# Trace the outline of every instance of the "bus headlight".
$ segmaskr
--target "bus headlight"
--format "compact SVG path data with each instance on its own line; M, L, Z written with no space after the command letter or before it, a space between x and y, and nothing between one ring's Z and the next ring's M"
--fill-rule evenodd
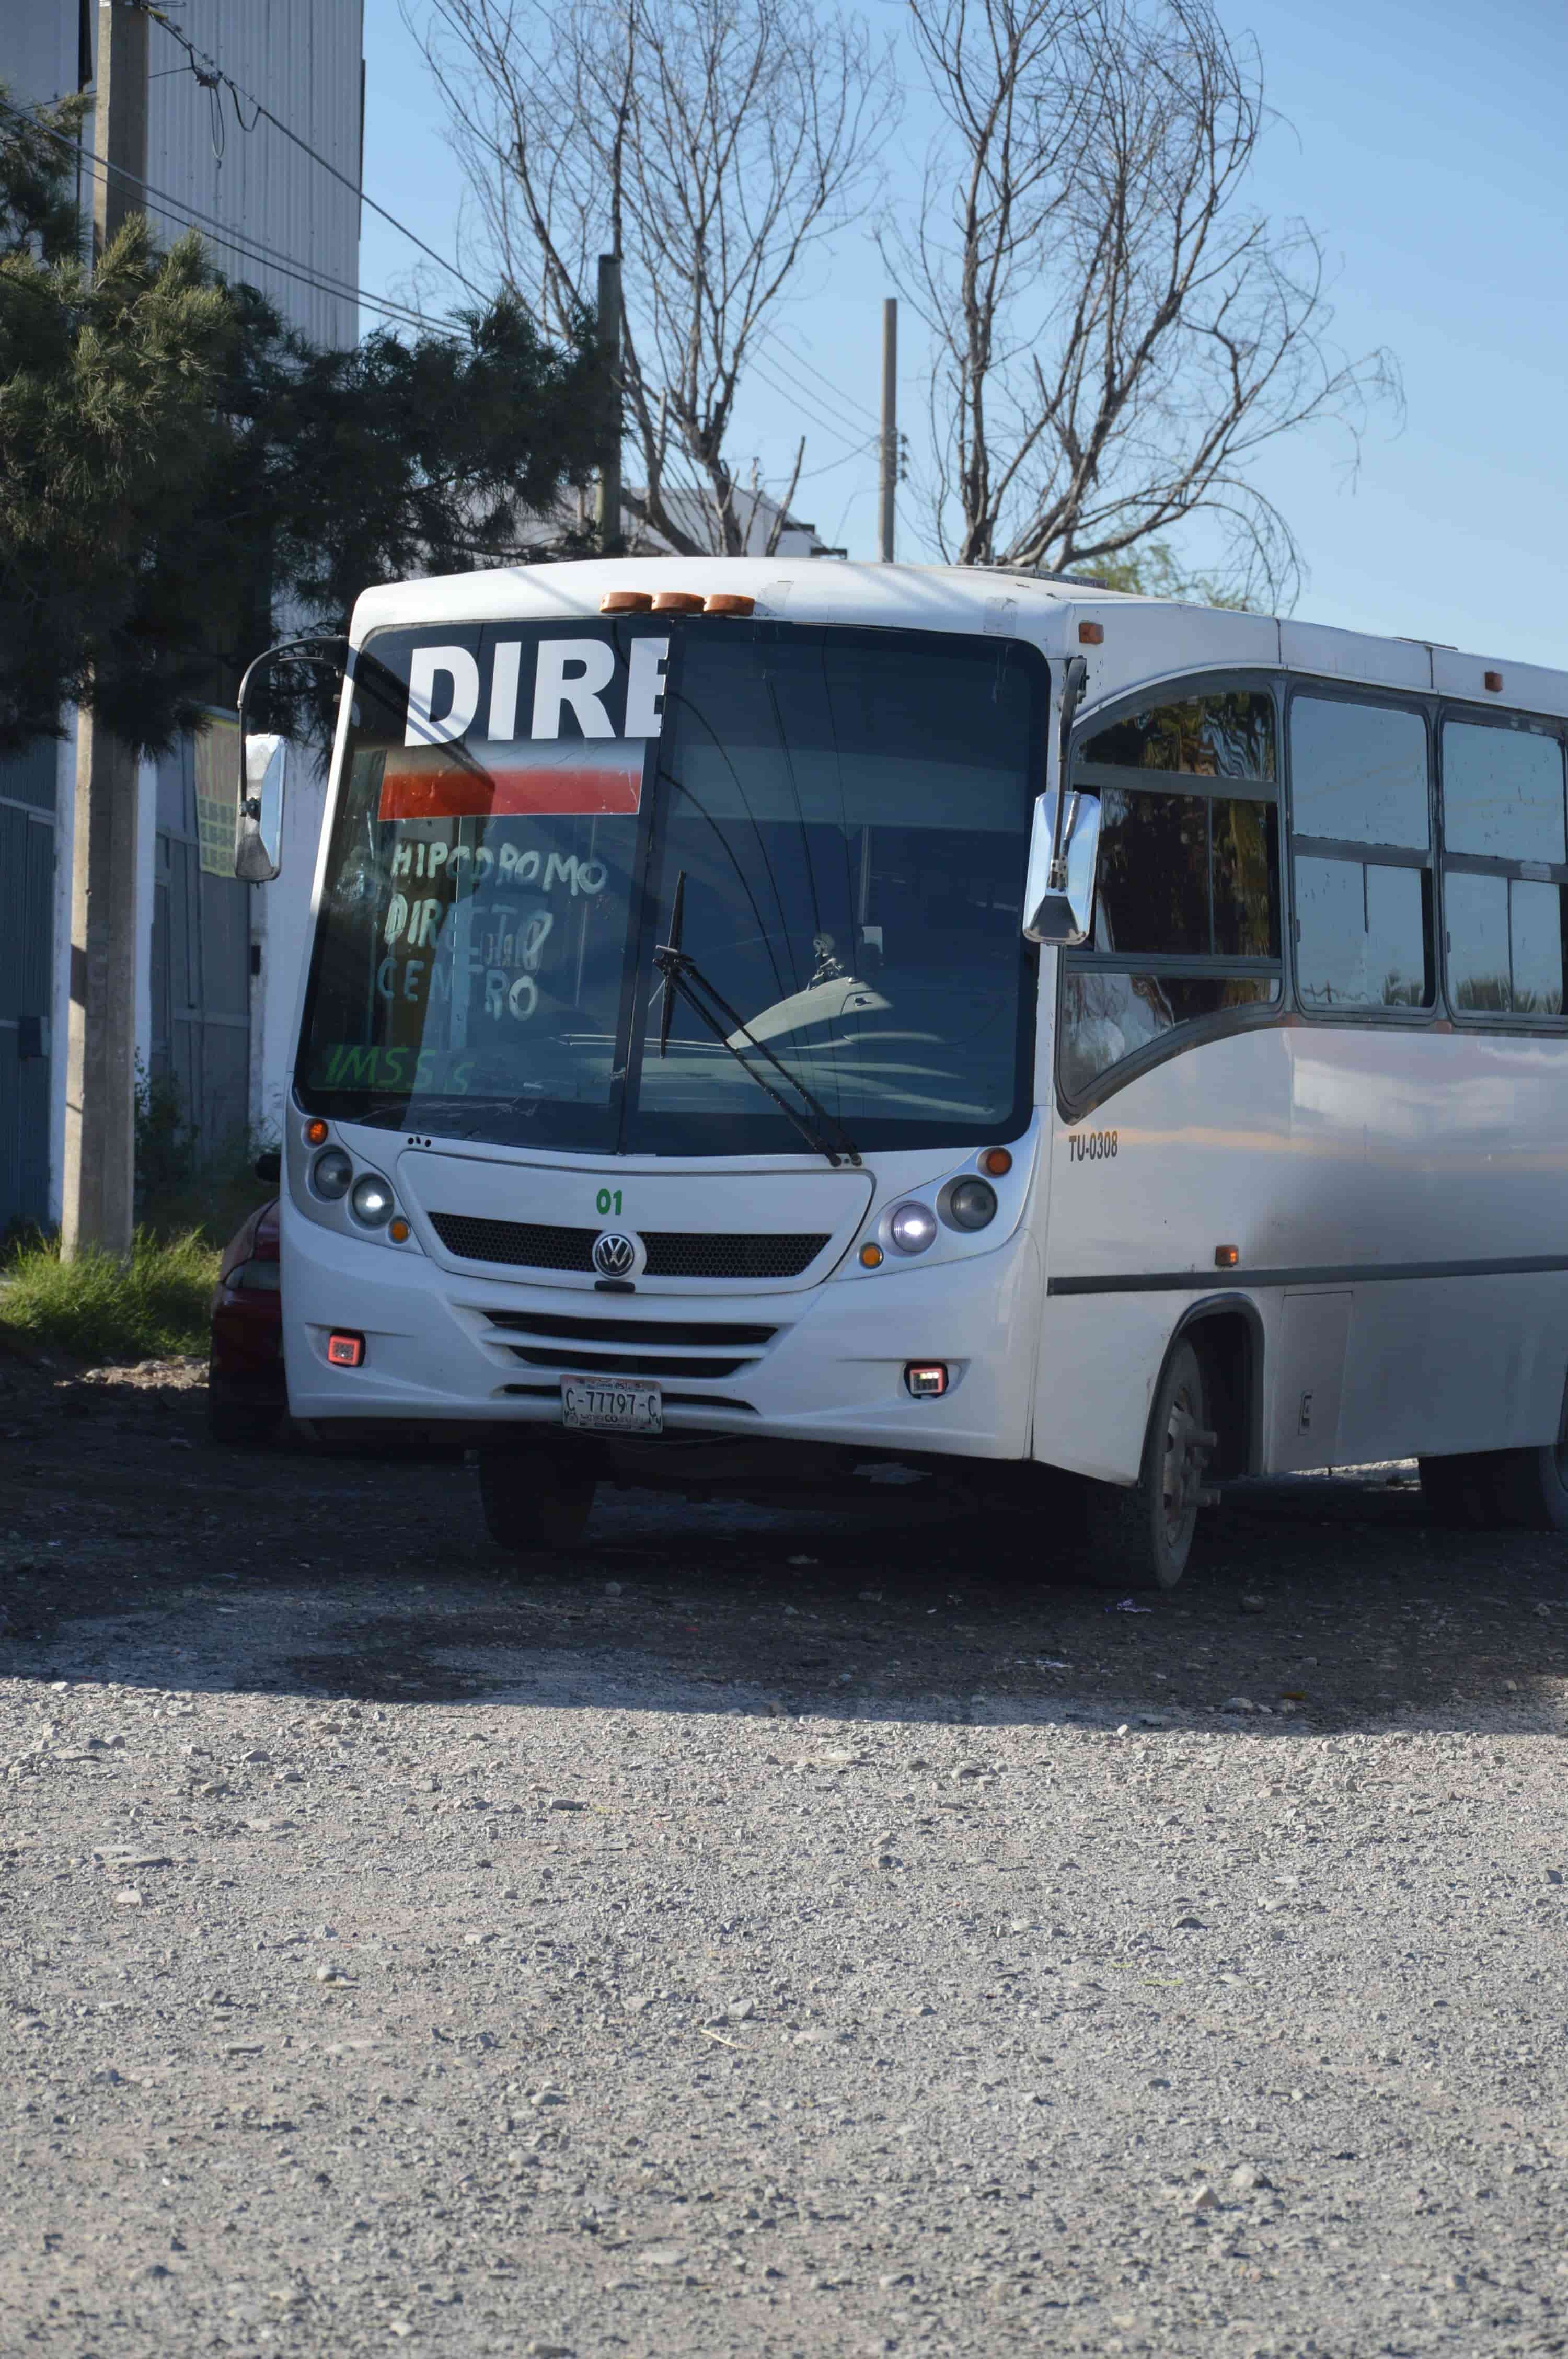
M928 1205L914 1201L900 1204L892 1212L889 1225L892 1241L899 1251L906 1255L919 1254L930 1246L937 1234L937 1222Z
M350 1158L341 1148L329 1147L317 1157L310 1169L310 1184L317 1196L327 1201L339 1201L347 1193L352 1178L352 1165Z
M365 1173L354 1185L350 1201L355 1218L369 1228L383 1228L389 1220L395 1208L395 1200L390 1184L375 1173Z
M952 1226L966 1232L979 1231L989 1225L997 1214L998 1201L995 1191L986 1180L979 1178L967 1178L955 1184L947 1193L944 1208L946 1216Z

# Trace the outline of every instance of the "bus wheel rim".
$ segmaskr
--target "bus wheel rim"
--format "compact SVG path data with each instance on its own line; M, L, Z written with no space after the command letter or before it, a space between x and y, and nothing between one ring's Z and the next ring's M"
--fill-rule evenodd
M1166 1543L1173 1551L1180 1549L1197 1515L1195 1495L1203 1478L1203 1467L1192 1440L1200 1427L1188 1400L1187 1388L1184 1384L1175 1390L1168 1418L1164 1440L1162 1473L1162 1508Z

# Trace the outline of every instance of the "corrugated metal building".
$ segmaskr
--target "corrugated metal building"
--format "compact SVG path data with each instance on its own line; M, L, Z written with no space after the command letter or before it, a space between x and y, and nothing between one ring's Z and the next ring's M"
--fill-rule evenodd
M320 345L348 345L357 338L359 200L362 135L362 0L186 0L171 19L190 43L279 118L295 138L200 82L168 27L150 23L146 211L167 239L194 224L224 276L259 288L296 328ZM283 879L264 892L232 878L232 813L222 728L142 770L138 809L138 1054L148 1076L168 1075L208 1148L218 1150L236 1131L275 1124L283 1083L282 1059L305 938L310 862L296 858ZM0 769L0 1234L13 1223L57 1220L64 1124L64 1054L70 992L70 854L75 745L69 736ZM98 0L0 0L0 74L15 103L32 103L74 92L91 71L97 38ZM291 835L313 835L319 798L302 764L294 771ZM92 205L92 125L88 117L78 178L85 213Z

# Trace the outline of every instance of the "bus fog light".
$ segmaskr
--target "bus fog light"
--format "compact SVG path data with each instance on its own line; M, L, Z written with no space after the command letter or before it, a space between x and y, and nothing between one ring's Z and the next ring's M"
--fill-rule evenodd
M904 1370L904 1380L907 1390L915 1398L938 1397L945 1395L950 1384L946 1364L909 1364Z
M892 1212L890 1223L890 1233L895 1247L904 1255L915 1255L927 1249L935 1238L937 1228L935 1217L927 1205L911 1201L902 1204Z
M353 1368L361 1366L365 1359L365 1340L362 1334L350 1332L334 1332L328 1338L327 1357L330 1364L335 1366Z
M395 1207L395 1199L389 1183L374 1173L368 1173L362 1176L353 1188L350 1201L354 1216L366 1227L379 1228L387 1224Z
M948 1193L945 1209L948 1221L957 1229L968 1232L979 1231L990 1223L999 1209L996 1192L986 1180L971 1178L958 1181Z
M325 1201L339 1201L347 1192L352 1178L352 1164L348 1155L341 1148L330 1147L317 1157L311 1168L310 1181L314 1192Z

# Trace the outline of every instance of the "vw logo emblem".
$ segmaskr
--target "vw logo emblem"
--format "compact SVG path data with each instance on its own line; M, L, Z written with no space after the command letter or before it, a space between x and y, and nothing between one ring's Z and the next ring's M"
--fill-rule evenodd
M632 1237L622 1233L606 1232L598 1236L592 1247L591 1257L594 1267L603 1277L616 1278L626 1277L633 1266L636 1257L635 1243Z

